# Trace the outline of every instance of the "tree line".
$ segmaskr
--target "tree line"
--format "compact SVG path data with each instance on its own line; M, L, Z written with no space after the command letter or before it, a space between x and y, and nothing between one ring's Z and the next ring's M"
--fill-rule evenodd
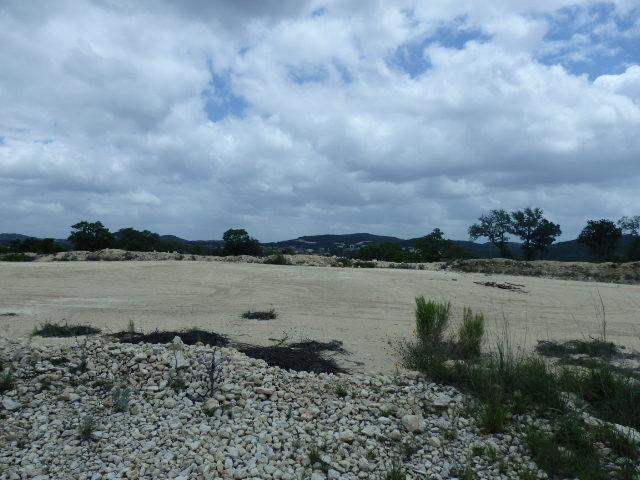
M526 260L532 260L541 255L556 239L561 233L560 226L544 218L542 208L526 208L523 210L510 212L500 209L492 210L488 213L480 216L478 222L469 227L468 232L471 239L476 240L481 237L486 238L499 249L501 256L507 258L513 258L513 253L508 249L509 234L515 235L521 239L522 257ZM629 217L625 216L615 223L608 219L589 220L577 238L577 242L586 245L594 256L603 261L640 261L640 216ZM626 248L625 255L616 256L616 251L623 234L627 234L632 237Z
M248 255L259 256L279 253L272 250L264 251L258 240L250 236L245 229L228 229L224 234L221 248L199 244L164 241L159 234L146 230L139 231L131 227L121 229L113 233L100 222L81 221L73 225L68 240L75 250L95 251L107 248L117 248L130 251L177 251L181 253L208 255ZM514 235L521 240L522 259L533 260L543 256L544 252L561 234L560 226L546 219L541 208L526 208L510 212L500 209L492 210L482 215L468 229L470 239L486 238L498 249L502 257L515 258L509 247L510 235ZM589 220L576 241L585 245L600 261L640 261L640 216L624 216L616 223L607 219ZM398 262L434 262L470 258L474 255L445 237L440 228L435 228L431 233L416 240L414 249L404 250L399 243L385 242L363 247L353 256L358 259ZM41 239L27 238L12 240L5 250L18 253L29 252L49 254L67 250L67 247L49 238ZM623 234L631 236L624 256L615 253ZM290 250L281 253L295 253Z

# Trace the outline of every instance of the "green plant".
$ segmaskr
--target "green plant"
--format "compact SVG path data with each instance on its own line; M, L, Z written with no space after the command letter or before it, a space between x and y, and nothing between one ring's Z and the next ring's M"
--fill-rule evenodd
M5 368L0 376L0 394L5 392L10 391L15 387L15 378L13 375L13 369L10 365L9 367Z
M374 449L369 449L366 453L366 459L372 461L376 459L377 458L377 454Z
M92 326L79 324L75 325L70 325L65 322L64 324L47 321L33 331L32 335L44 337L67 337L89 335L102 333L100 329Z
M477 418L478 425L483 433L498 433L503 431L507 420L508 410L499 394L495 394L495 395L486 399L481 408Z
M271 255L264 260L265 265L266 264L281 265L290 265L289 261L282 252L278 252L273 255Z
M5 254L0 256L0 261L13 262L32 262L35 258L25 254L26 253L11 253Z
M349 393L347 389L345 384L342 382L337 382L333 387L334 392L338 397L343 398L349 395Z
M95 428L96 424L94 419L91 415L87 415L82 418L80 422L79 429L80 438L84 441L89 441L94 440L93 436L93 432Z
M415 310L416 320L416 331L419 342L426 344L442 342L443 335L448 325L451 305L449 302L445 303L438 303L431 300L427 302L423 296L415 298L416 306Z
M265 320L269 320L277 318L277 313L273 308L267 311L248 311L242 314L242 318L249 319Z
M621 457L626 457L630 459L637 459L640 455L638 448L634 439L629 433L625 433L608 424L602 424L594 428L595 439L609 446L614 453Z
M406 475L402 469L401 466L394 462L392 462L390 467L383 478L385 480L406 480Z
M173 376L172 377L169 383L169 386L177 393L186 389L187 385L185 379L181 376L177 374Z
M126 332L130 334L134 335L138 332L137 331L134 320L133 319L129 319Z
M376 264L372 261L355 261L351 264L353 268L375 268Z
M482 314L474 314L470 308L465 307L463 311L463 322L460 327L458 333L458 345L460 354L462 358L476 358L480 356L482 343L484 335L484 318Z
M131 388L117 386L113 388L111 393L113 405L116 411L121 412L127 412L129 409L129 405L131 392Z
M594 434L586 425L583 419L578 414L570 412L559 417L557 421L557 426L554 432L546 432L531 428L526 436L526 441L533 458L540 467L551 476L576 477L582 480L602 480L609 478L602 467L600 456L594 444Z

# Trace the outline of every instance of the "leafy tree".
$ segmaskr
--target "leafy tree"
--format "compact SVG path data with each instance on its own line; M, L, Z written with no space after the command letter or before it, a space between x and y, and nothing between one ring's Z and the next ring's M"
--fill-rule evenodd
M533 260L536 255L536 250L542 253L556 238L561 232L559 225L553 223L543 218L543 211L539 208L526 208L523 210L511 212L511 218L510 233L518 236L522 241L522 249L524 260Z
M633 237L626 247L626 254L629 261L640 261L640 216L629 217L623 216L617 223L620 229L624 232L626 232Z
M420 261L429 262L434 262L441 261L446 250L453 244L451 240L445 239L443 233L439 228L435 228L431 233L417 240L416 241L416 248L418 252L418 257Z
M30 237L22 240L16 239L10 241L10 251L20 253L31 252L36 253L49 254L67 250L67 248L62 245L55 242L53 238L38 239L36 238Z
M578 237L577 242L586 244L599 259L604 260L610 260L612 257L621 236L621 230L610 220L602 219L597 221L589 220L586 227L582 231Z
M472 240L476 240L481 237L485 237L499 249L502 257L511 258L511 254L508 248L507 242L509 241L508 233L511 231L511 216L504 210L491 210L488 214L484 214L479 217L479 222L470 226L468 230L469 235Z
M115 236L99 221L91 223L86 221L82 221L70 227L74 230L67 239L73 243L76 250L96 251L101 249L113 247L115 244Z
M262 248L258 240L251 237L249 235L244 229L228 229L223 235L224 246L223 249L223 255L253 255L258 256L262 254Z
M161 243L159 234L147 230L139 231L131 227L120 229L117 233L116 247L124 250L135 251L152 251L161 249Z
M640 237L640 216L635 216L631 217L623 216L617 223L619 227L623 232L627 232L635 237Z
M363 260L376 260L394 262L404 262L410 260L409 255L401 248L400 244L393 242L385 242L378 244L364 246L356 253L355 258Z

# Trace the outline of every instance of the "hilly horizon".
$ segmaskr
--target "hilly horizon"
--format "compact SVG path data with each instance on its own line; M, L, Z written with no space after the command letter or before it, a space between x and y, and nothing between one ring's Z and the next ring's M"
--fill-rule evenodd
M390 242L398 243L402 248L412 248L420 237L407 239L391 236L378 235L367 233L352 233L348 234L334 234L306 235L291 239L274 242L260 242L263 247L274 249L291 249L298 253L302 253L326 255L348 255L354 253L364 246ZM578 243L576 239L553 243L545 252L541 260L550 260L572 262L586 261L591 262L598 261L586 245ZM479 258L500 258L499 249L489 242L478 243L466 240L451 240ZM224 242L220 240L188 240L172 234L160 235L161 240L170 244L178 245L182 244L202 247L210 250L214 250L222 247ZM0 233L0 245L8 245L13 240L24 240L28 238L42 239L38 237L33 237L17 233ZM521 254L521 242L508 242L509 249L516 258ZM624 234L618 246L617 253L623 253L626 246L632 237ZM71 243L66 239L53 239L58 243L70 247Z

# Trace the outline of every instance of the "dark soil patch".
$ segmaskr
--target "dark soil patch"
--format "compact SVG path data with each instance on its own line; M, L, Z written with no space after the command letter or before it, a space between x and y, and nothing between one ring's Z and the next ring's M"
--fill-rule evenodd
M33 335L44 337L69 337L87 335L92 335L101 333L101 329L86 325L73 325L47 322L40 327L34 330Z
M251 312L253 311L248 311L242 314L242 318L249 319L265 320L269 320L277 318L277 314L273 308L268 311L259 311Z
M269 346L265 347L249 345L239 346L238 350L250 357L263 360L271 366L276 366L283 369L316 373L348 373L348 371L338 366L334 359L322 357L321 352L329 349L320 347L321 343L317 342L302 342L302 343L280 346Z
M171 343L176 336L179 336L184 344L190 345L194 345L199 342L211 346L227 346L229 342L225 336L212 332L196 329L178 331L157 331L147 334L127 332L127 331L118 332L110 336L118 338L123 343L140 343L165 344Z
M570 355L580 354L587 355L591 357L608 357L621 356L622 354L613 342L607 342L597 339L592 339L588 341L582 340L573 340L561 343L553 341L547 341L539 340L535 349L541 355L557 357L564 357Z
M247 344L230 345L250 357L263 360L271 366L297 371L304 371L316 373L348 373L348 370L339 367L333 358L327 358L322 355L323 352L328 351L341 354L348 354L339 341L321 342L308 340L300 342L284 345L279 344L275 346L259 346ZM115 333L109 336L117 338L124 343L145 343L168 344L178 335L185 344L192 345L198 342L213 346L228 346L229 342L225 336L212 332L195 329L181 331L157 331L149 334L135 333L124 331Z

